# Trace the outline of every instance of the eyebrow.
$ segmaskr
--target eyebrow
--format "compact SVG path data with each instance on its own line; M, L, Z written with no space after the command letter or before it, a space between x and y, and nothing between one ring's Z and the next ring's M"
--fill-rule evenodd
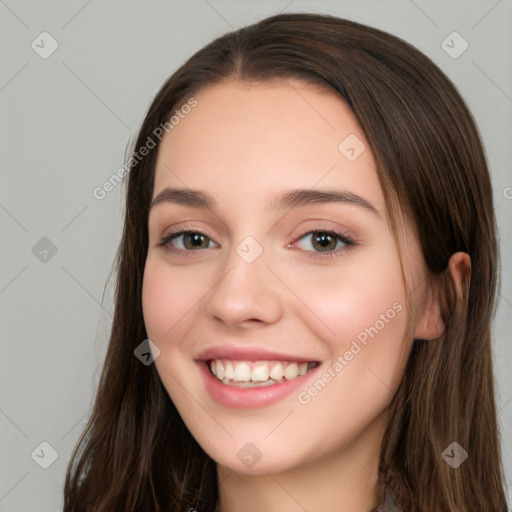
M291 190L273 198L267 205L267 209L274 210L289 210L303 206L314 204L333 203L343 203L357 206L367 210L378 217L381 217L380 213L370 202L358 195L348 191L344 190L329 188L330 189L297 189ZM215 199L210 195L204 192L198 190L190 189L166 188L157 195L152 201L151 208L163 203L174 203L197 208L214 209L217 205Z

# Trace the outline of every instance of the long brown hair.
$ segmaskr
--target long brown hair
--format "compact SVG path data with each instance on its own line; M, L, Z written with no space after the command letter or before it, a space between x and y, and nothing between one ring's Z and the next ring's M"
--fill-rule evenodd
M358 120L373 154L395 232L400 211L416 227L424 259L432 277L440 287L446 331L440 338L428 341L415 340L401 384L390 405L390 422L384 437L380 455L381 481L393 489L404 510L434 512L507 511L492 369L490 326L494 314L497 289L497 247L491 183L482 145L474 120L453 84L428 58L403 40L371 27L327 15L307 14L285 14L274 16L216 39L191 57L159 90L142 124L132 155L189 99L206 87L232 77L251 82L297 78L338 92ZM124 230L117 256L117 280L114 319L108 349L91 417L75 448L66 476L64 512L159 511L215 511L218 493L215 462L200 448L185 426L161 382L154 365L144 366L134 355L134 349L147 338L141 306L142 278L148 246L148 212L153 190L157 147L143 158L132 159L127 184ZM471 274L459 295L446 267L451 255L459 250L470 254ZM455 441L469 453L468 459L454 470L441 455Z

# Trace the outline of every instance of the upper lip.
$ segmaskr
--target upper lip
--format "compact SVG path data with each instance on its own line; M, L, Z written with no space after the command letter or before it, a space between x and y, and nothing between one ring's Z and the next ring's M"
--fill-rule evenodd
M197 356L197 360L204 361L209 361L215 359L223 359L241 361L265 361L274 360L294 362L318 362L313 358L308 358L273 351L263 348L257 347L225 345L221 346L210 347L204 350Z

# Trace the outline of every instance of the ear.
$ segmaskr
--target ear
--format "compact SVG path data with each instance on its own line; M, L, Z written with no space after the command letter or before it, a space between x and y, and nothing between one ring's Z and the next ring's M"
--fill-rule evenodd
M439 337L443 334L445 327L441 314L439 292L439 286L432 284L427 290L417 318L414 333L414 339L434 339ZM448 273L454 284L458 298L462 297L463 293L463 288L468 285L471 269L471 261L469 255L463 252L456 252L450 258L448 264Z
M459 298L463 297L463 289L469 286L471 271L471 260L469 255L464 252L457 252L452 255L448 263L449 272L455 285L456 291Z

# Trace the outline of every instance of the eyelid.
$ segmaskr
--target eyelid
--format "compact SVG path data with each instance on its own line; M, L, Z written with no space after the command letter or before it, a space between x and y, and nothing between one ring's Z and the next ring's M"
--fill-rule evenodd
M303 223L298 233L293 235L293 239L297 240L313 232L324 232L336 234L355 243L357 242L357 236L352 230L336 222L319 219L312 219Z

